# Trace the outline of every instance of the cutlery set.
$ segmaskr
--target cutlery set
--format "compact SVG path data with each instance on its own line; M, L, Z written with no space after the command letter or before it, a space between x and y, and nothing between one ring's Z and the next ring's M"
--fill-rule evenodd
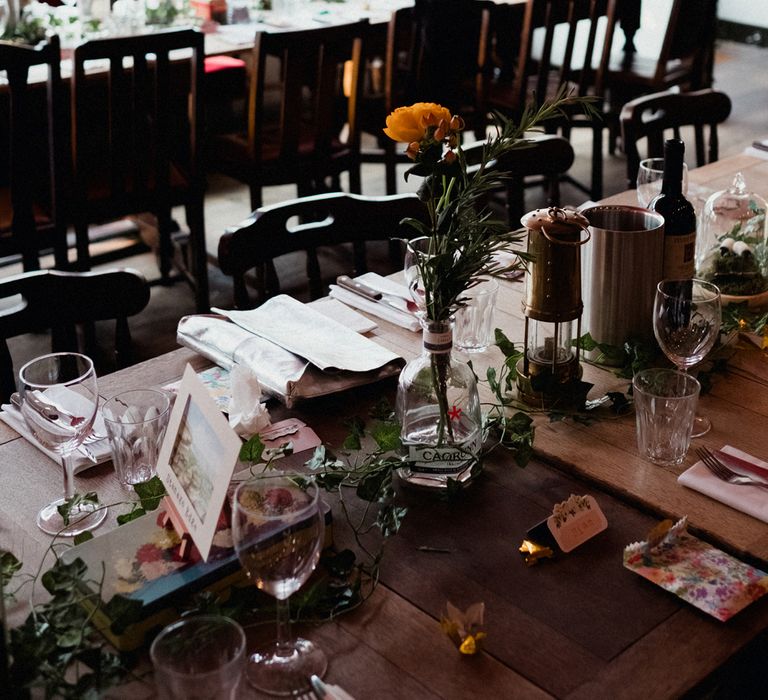
M733 462L735 466L738 466L746 471L757 472L760 468L736 457L717 451L714 453L705 447L695 449L697 454L704 465L713 475L725 482L737 485L750 485L768 489L768 481L765 481L760 478L755 478L735 472L724 463L723 459ZM768 472L764 475L768 478Z

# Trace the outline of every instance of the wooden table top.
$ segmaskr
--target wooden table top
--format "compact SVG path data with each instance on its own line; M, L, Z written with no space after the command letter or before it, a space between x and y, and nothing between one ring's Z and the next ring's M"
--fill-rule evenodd
M753 563L768 565L768 528L766 524L677 484L676 477L696 460L692 454L680 468L664 468L643 461L637 455L633 414L584 426L568 421L552 423L544 414L536 415L536 459L523 470L499 449L488 458L483 475L455 502L447 503L416 492L401 492L409 510L400 533L388 542L380 585L372 597L353 613L304 632L323 645L330 659L328 678L358 698L573 697L673 697L697 688L768 627L768 601L760 600L725 624L719 622L621 567L623 546L642 538L661 516L688 516L694 532ZM61 494L61 468L0 423L0 540L30 567L36 563L50 540L33 525L40 505ZM727 442L764 459L767 453L760 429L768 412L763 386L768 382L768 357L746 343L702 400L702 410L713 419L713 430L700 443L715 448ZM567 556L528 569L516 551L526 531L572 493L593 494L608 517L609 529ZM393 381L304 405L296 411L330 445L338 445L346 431L343 423L384 392L394 395ZM128 387L162 385L180 377L187 362L200 369L209 363L185 348L100 379L100 393L106 398ZM484 600L488 635L482 655L462 658L437 625L447 600L460 607ZM768 192L768 161L740 156L691 172L691 182L719 188L740 168L756 191ZM496 324L515 342L522 340L521 282L503 282ZM108 464L76 477L77 490L96 490L104 502L124 498ZM380 322L372 338L409 359L419 350L420 336ZM585 380L595 383L591 398L628 385L606 370L584 364ZM496 348L472 358L481 377L486 367L501 365ZM335 531L336 543L343 546L348 537L339 514ZM307 455L292 455L286 464L301 464ZM610 199L633 204L632 193ZM114 526L115 507L102 530ZM286 412L276 406L273 419Z

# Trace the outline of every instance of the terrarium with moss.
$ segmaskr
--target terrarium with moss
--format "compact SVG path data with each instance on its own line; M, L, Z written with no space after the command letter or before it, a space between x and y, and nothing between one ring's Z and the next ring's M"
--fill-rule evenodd
M742 174L738 173L728 189L714 193L707 201L701 214L697 241L696 262L697 276L718 286L725 298L732 297L748 299L765 295L768 302L768 249L766 219L766 201L759 195L749 192Z

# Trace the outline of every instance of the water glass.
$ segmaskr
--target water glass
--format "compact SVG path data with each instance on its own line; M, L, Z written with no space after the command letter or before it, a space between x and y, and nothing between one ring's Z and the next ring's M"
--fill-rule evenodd
M168 422L171 404L168 394L162 391L147 389L140 389L123 392L109 399L102 408L102 414L109 438L113 461L118 479L122 484L131 485L147 481L155 475L158 457Z
M660 193L663 179L664 158L648 158L640 161L637 178L637 188L636 193L639 205L644 208L647 208L654 197ZM688 186L688 172L686 164L683 162L683 173L682 190L684 195L687 194Z
M464 296L469 298L468 302L455 313L454 344L458 349L471 353L484 352L494 341L494 318L496 302L498 291L498 283L493 279L484 281L467 291Z
M669 369L652 368L638 372L633 379L633 387L636 415L637 438L639 451L642 457L662 466L673 466L681 464L688 452L700 388L700 384L695 378L683 372Z
M161 700L230 700L236 697L245 658L246 638L239 624L229 618L216 615L200 615L183 619L165 627L155 639L150 647L150 655L155 671L155 684Z

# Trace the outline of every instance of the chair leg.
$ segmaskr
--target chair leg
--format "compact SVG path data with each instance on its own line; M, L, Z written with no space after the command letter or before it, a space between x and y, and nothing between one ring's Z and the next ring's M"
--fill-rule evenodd
M359 161L356 161L350 165L349 171L350 193L361 194L361 170Z
M599 201L603 196L603 132L602 125L593 127L592 171L591 193L590 196L595 201Z
M202 197L195 198L194 202L186 206L185 211L190 234L190 250L192 257L190 268L194 278L194 287L197 313L207 313L210 308L210 296L208 279L207 256L203 202Z
M235 272L233 276L233 286L235 307L238 309L243 310L250 308L250 298L248 293L244 274Z
M116 365L118 369L128 367L132 362L132 345L130 332L127 318L121 317L116 320L115 347Z
M384 155L385 163L385 177L386 191L387 195L392 195L397 194L396 173L396 160L395 143L388 139L388 141L385 145L385 151Z
M63 270L67 269L70 267L68 256L67 235L66 226L57 226L54 239L54 265L56 269Z
M260 208L263 204L263 199L262 188L260 184L251 183L249 186L250 192L250 202L251 210L254 211Z
M174 227L170 211L166 210L156 212L158 225L159 247L159 265L162 285L167 285L171 283L171 279L173 248L171 236Z
M89 229L87 221L75 221L76 248L76 258L75 269L79 271L87 271L91 269L91 264L89 246Z

